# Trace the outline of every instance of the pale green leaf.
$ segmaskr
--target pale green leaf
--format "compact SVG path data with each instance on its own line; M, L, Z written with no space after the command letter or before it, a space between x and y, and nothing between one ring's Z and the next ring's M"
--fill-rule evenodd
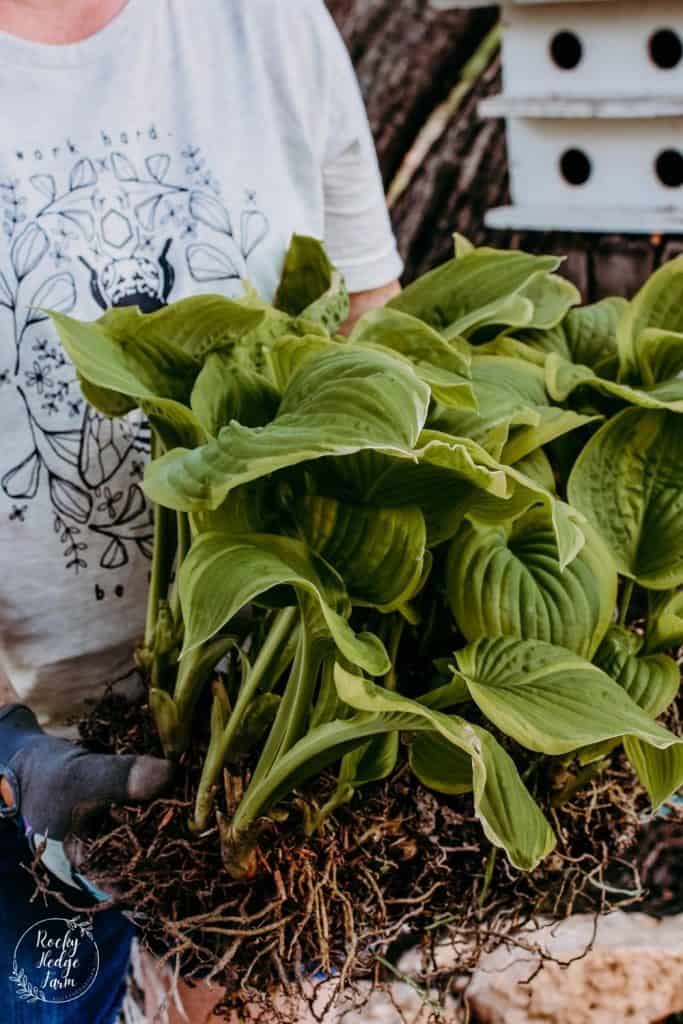
M676 648L683 645L683 589L672 593L662 593L648 592L649 601L647 631L647 651L656 651Z
M627 755L640 781L647 791L655 811L683 786L683 739L676 745L663 750L652 747L634 738L626 738L624 746Z
M665 749L679 742L674 735L650 719L617 683L597 667L569 650L536 640L523 640L502 636L482 639L455 654L458 666L466 681L472 697L486 717L505 733L530 750L553 755L566 754L580 747L623 736L632 736L660 749Z
M321 324L332 333L348 317L349 301L342 275L332 266L321 242L311 237L300 235L294 235L286 254L281 277L274 301L276 308L292 316L302 316L307 319Z
M554 847L554 837L548 824L519 777L515 764L490 733L454 715L445 715L353 675L337 666L335 676L339 698L355 709L380 717L387 714L405 717L405 724L398 727L408 731L435 733L471 759L475 809L488 838L494 845L505 848L513 864L523 870L531 870Z
M411 600L421 585L425 557L426 531L424 518L419 508L408 506L401 508L377 508L365 505L355 505L320 496L306 496L295 503L295 518L302 536L311 547L338 571L344 580L352 601L390 611Z
M265 377L255 371L236 364L230 352L214 352L209 354L195 382L191 396L191 406L195 415L208 435L214 438L223 427L235 420L247 427L263 426L275 417L281 397Z
M473 329L485 323L495 323L503 325L528 321L533 315L533 304L521 296L521 305L516 299L516 293L521 292L535 275L552 273L560 264L560 259L555 257L539 257L520 252L504 252L482 248L461 255L428 273L409 286L389 303L390 307L416 317L440 331L447 329L456 334L464 329ZM520 316L524 312L528 319Z
M341 346L340 350L305 363L286 388L277 417L265 427L245 428L235 422L224 428L216 439L193 451L174 450L148 467L145 479L145 491L154 501L184 511L218 507L235 487L285 468L332 455L345 455L376 448L408 454L415 445L427 414L429 391L408 366L385 354Z
M659 590L670 589L683 581L683 417L672 413L631 408L621 412L600 429L584 448L575 465L568 483L569 500L599 532L609 548L619 572L646 587Z
M449 603L459 628L469 642L488 636L508 635L527 640L536 639L559 645L588 658L592 657L611 622L617 595L617 575L605 546L593 530L586 530L586 542L579 553L563 571L560 566L552 524L541 510L536 509L507 524L497 526L465 521L451 542L446 569L446 590Z
M382 643L372 634L355 634L344 617L348 610L343 584L340 577L305 545L296 540L272 535L255 534L239 537L216 532L203 534L196 538L180 570L180 597L186 631L183 654L188 652L213 636L227 624L238 611L275 587L287 584L309 597L317 606L331 636L345 658L374 675L384 675L391 666Z
M473 787L472 761L470 756L447 739L436 732L430 733L418 733L410 744L409 761L412 771L423 785L438 792L455 795L471 792Z
M680 669L673 659L664 654L637 656L643 639L616 625L607 632L594 658L594 662L623 688L632 700L650 717L656 718L670 706L680 688Z
M655 328L670 332L683 333L683 257L678 257L663 265L652 275L630 303L619 323L617 336L622 378L629 379L637 370L637 362L636 353L638 341L645 330Z
M619 383L599 377L588 367L568 363L559 356L553 353L546 359L546 383L549 393L555 401L562 402L569 398L575 391L587 389L622 402L648 409L663 409L683 414L683 379L674 379L640 387Z

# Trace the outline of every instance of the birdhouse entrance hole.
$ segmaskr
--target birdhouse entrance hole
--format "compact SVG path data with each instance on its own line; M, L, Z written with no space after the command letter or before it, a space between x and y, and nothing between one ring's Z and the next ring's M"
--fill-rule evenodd
M579 37L573 31L563 30L554 35L550 44L550 52L552 60L560 69L569 70L576 68L581 61L583 54L583 46Z
M583 150L576 148L571 148L563 153L560 160L560 170L565 181L572 185L577 186L585 184L590 177L592 169L591 162L587 155Z
M657 176L662 184L670 188L680 188L683 183L683 154L676 150L668 149L661 152L656 159L655 167Z
M653 33L649 40L649 51L652 62L660 69L667 70L675 68L683 58L683 43L678 33L668 28L663 28Z

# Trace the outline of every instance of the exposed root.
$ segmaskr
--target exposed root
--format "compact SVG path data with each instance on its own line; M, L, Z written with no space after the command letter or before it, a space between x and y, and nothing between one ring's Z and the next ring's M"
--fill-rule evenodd
M681 909L681 882L665 858L683 847L683 810L672 806L669 819L643 831L648 803L619 754L611 765L559 809L545 804L558 836L557 850L535 872L525 875L512 868L502 854L493 859L468 797L442 798L420 787L404 768L388 782L365 788L350 805L340 808L318 834L308 839L299 826L301 801L311 801L310 793L299 794L285 823L270 822L260 837L258 879L235 882L223 868L217 827L196 837L187 828L201 755L197 751L180 770L173 793L146 806L116 808L89 847L87 873L95 882L113 878L123 906L138 926L144 944L188 979L208 978L225 987L224 1009L239 1009L243 1020L294 1022L299 1011L272 997L275 991L306 999L322 1021L326 1005L344 993L344 1005L361 1007L374 989L402 975L398 963L403 952L418 947L421 963L418 975L403 979L421 992L431 1020L440 1020L441 1007L449 1003L449 1020L463 1001L468 979L481 957L522 928L579 911L598 914L617 907L649 905L660 911ZM101 750L156 750L156 739L146 711L109 698L82 727L86 739ZM316 796L321 803L330 795L334 779L317 783ZM532 948L529 932L514 939L521 948Z

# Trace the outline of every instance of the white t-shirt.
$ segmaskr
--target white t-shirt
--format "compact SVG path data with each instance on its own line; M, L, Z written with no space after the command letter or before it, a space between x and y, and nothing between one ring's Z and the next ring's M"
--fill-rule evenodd
M47 726L58 727L103 686L130 670L132 648L142 632L152 532L151 511L139 486L150 439L140 415L112 423L85 406L71 365L38 306L93 320L108 307L136 302L147 311L197 291L239 294L246 275L265 297L272 297L287 244L293 231L323 237L351 292L380 287L401 273L364 109L349 57L321 0L131 0L121 13L99 33L75 45L42 46L0 33L0 666L17 698L29 703Z

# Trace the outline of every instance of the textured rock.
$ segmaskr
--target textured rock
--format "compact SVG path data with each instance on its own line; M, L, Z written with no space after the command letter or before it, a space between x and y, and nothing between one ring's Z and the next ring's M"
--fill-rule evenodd
M543 961L537 954L517 948L503 947L483 960L468 991L472 1008L482 1024L651 1024L683 1009L683 915L658 921L646 915L615 912L595 922L593 916L577 915L562 923L525 935L524 944L544 951L563 964Z

